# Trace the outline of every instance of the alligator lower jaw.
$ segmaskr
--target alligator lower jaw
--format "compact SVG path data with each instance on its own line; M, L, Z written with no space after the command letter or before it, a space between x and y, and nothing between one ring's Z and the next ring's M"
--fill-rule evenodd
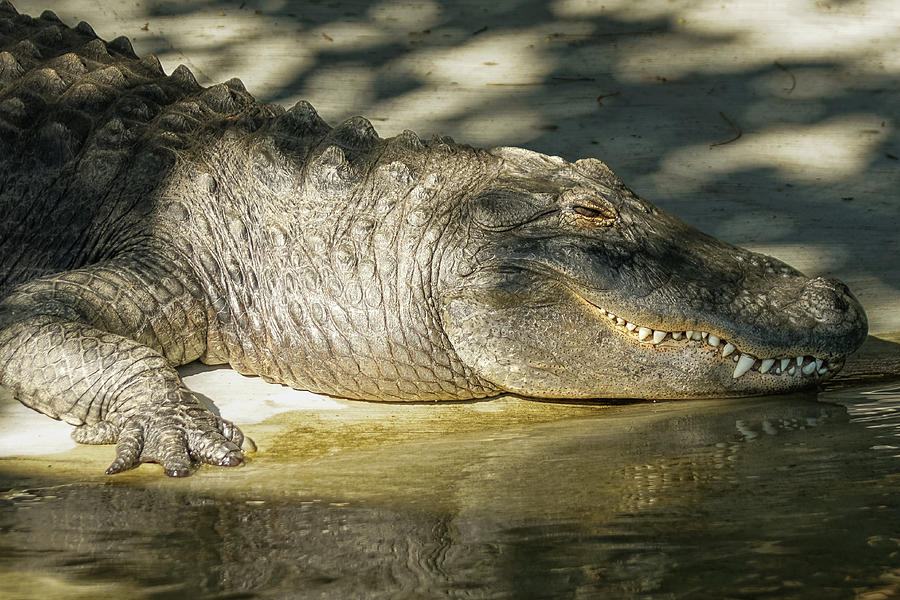
M597 307L600 313L609 319L611 326L617 331L636 343L650 347L660 345L666 342L683 344L697 342L720 350L722 359L731 358L735 364L732 378L737 379L752 371L773 376L784 376L824 380L830 378L843 367L844 357L829 360L807 355L801 356L783 356L767 358L759 358L741 351L737 346L718 336L707 332L690 330L674 331L655 330L638 325L612 313L601 307Z

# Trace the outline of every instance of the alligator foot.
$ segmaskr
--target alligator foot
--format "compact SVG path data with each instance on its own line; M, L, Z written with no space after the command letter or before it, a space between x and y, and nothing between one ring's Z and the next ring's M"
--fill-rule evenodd
M137 467L141 462L155 462L162 465L167 476L176 477L189 476L202 463L220 466L236 466L244 462L241 447L245 438L240 429L227 420L223 420L197 404L190 391L184 390L181 395L190 395L190 401L184 404L149 405L122 415L109 415L112 419L79 426L71 435L76 442L88 444L116 444L116 457L105 473L114 474Z

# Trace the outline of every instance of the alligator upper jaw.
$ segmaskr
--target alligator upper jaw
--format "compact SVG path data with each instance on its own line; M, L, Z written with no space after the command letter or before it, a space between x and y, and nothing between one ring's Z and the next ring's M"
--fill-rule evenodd
M608 325L631 342L649 349L657 347L661 348L694 344L699 352L716 349L725 366L732 369L732 379L737 380L750 373L775 377L796 377L807 383L824 380L833 377L843 366L846 356L836 355L822 357L787 351L769 356L758 357L743 351L738 344L710 332L697 330L679 330L671 331L655 329L632 322L626 318L591 303L606 320Z

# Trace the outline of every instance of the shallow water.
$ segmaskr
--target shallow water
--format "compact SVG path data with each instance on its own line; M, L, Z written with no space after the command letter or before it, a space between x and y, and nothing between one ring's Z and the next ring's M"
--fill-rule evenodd
M237 470L206 469L178 483L155 474L39 483L41 478L0 473L5 491L0 498L0 596L7 598L855 598L867 599L900 597L900 385L809 395L726 401L677 402L616 407L556 422L418 436L299 458L274 451Z

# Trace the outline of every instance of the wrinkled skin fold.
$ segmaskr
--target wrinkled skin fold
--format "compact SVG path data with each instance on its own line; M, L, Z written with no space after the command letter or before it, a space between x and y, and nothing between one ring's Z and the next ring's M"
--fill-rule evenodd
M836 280L806 277L783 263L710 238L636 196L601 162L588 158L574 163L518 148L476 149L439 136L425 142L411 131L385 140L360 116L331 128L306 101L289 108L257 102L236 79L204 89L183 66L166 76L155 57L138 58L125 37L105 43L84 23L70 29L51 12L28 18L4 0L0 2L0 383L32 409L73 424L77 442L117 444L110 474L155 461L171 476L188 475L201 463L233 467L243 461L241 429L206 409L174 369L196 359L293 387L348 398L385 401L430 401L481 398L507 393L556 398L680 398L753 395L814 387L835 373L866 335L866 315L848 289Z

